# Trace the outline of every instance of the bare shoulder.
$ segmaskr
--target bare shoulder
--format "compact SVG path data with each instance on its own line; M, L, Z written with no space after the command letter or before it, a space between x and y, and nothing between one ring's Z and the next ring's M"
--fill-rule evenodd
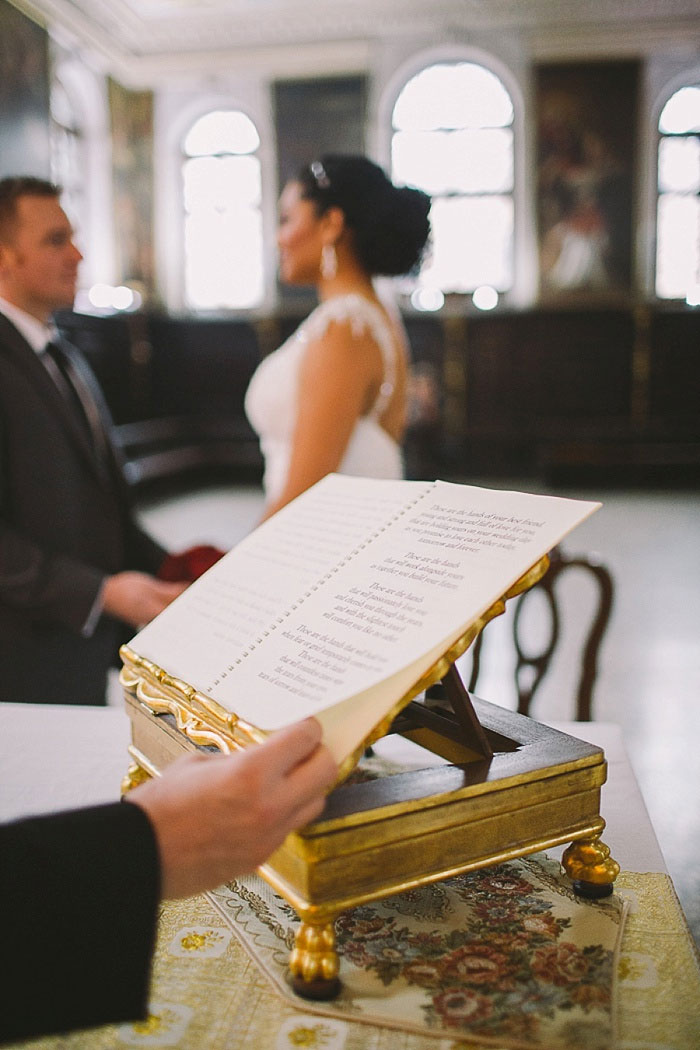
M379 347L372 329L366 325L361 326L352 318L332 318L324 326L323 330L308 340L304 356L304 369L334 370L340 368L356 368L364 363L370 371L381 357Z

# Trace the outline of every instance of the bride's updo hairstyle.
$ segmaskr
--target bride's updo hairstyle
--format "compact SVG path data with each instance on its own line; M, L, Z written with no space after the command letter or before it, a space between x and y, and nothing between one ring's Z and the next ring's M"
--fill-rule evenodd
M429 196L415 188L394 186L381 168L363 156L330 154L323 156L300 171L296 179L301 185L303 198L314 202L319 215L331 207L338 207L344 214L347 227L352 231L354 248L360 263L369 275L399 276L408 273L418 266L430 233L428 214L431 203Z

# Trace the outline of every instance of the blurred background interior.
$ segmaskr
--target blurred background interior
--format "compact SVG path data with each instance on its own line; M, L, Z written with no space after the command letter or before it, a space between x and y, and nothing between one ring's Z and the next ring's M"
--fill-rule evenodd
M277 346L312 305L307 294L279 286L275 255L276 201L284 180L322 152L366 152L401 181L431 193L433 242L420 273L394 287L409 335L413 360L412 418L405 453L410 478L436 477L601 499L605 506L564 545L563 556L590 562L560 574L556 587L562 634L530 712L541 719L574 718L583 647L598 601L601 565L612 588L612 602L588 683L594 718L618 722L695 938L700 939L700 776L693 743L700 738L700 10L698 0L429 0L110 0L0 0L0 175L28 173L60 181L84 258L76 309L60 316L61 328L88 356L107 396L142 516L154 533L175 548L202 541L229 547L254 525L261 507L261 454L241 409L247 382L261 356ZM477 690L486 700L516 706L512 612L485 635ZM552 609L534 599L527 618L527 646L546 646Z

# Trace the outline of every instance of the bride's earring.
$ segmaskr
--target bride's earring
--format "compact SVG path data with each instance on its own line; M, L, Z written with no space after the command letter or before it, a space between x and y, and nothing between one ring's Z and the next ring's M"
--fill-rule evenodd
M322 248L320 267L321 276L327 280L333 279L337 273L337 257L335 247L332 243L330 244L324 244Z

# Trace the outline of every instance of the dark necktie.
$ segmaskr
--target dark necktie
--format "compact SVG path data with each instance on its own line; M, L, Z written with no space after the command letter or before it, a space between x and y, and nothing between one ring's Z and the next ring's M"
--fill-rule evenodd
M87 430L100 463L105 468L109 462L109 440L106 433L101 413L89 383L59 343L51 342L45 347L44 362L55 383L65 398L71 403L79 418L82 426Z

